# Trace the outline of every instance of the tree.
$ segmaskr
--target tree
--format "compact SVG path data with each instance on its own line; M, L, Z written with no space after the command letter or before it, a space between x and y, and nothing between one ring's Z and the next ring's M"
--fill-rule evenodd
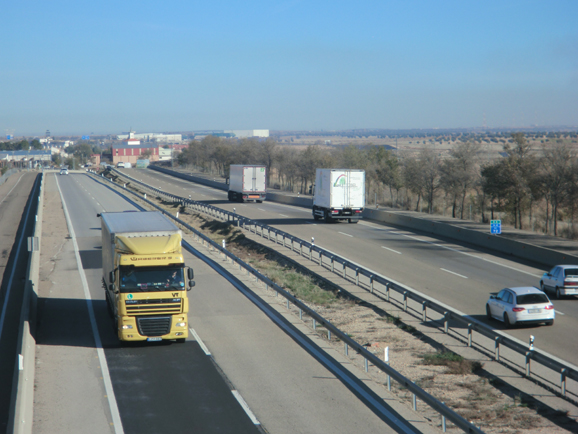
M30 145L33 149L37 150L41 150L43 147L39 140L38 139L34 139L31 143Z

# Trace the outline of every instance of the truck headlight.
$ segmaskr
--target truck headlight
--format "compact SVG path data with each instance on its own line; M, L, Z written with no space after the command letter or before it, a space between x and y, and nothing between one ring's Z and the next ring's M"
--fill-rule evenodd
M126 324L122 326L122 329L126 330L127 329L133 329L133 326L129 324Z
M175 324L177 325L175 326L180 327L184 327L186 326L186 322L179 322Z

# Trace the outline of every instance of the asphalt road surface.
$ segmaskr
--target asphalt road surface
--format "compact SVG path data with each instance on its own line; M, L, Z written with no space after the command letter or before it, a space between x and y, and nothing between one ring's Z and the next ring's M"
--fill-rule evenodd
M27 242L26 237L30 235L32 228L32 221L36 212L37 201L30 201L30 197L38 172L21 172L11 175L6 182L0 186L0 270L1 274L0 295L0 432L4 432L6 428L8 419L14 371L17 358L16 353L19 321L28 259Z
M126 433L187 432L243 433L264 430L270 433L294 433L409 432L398 427L391 427L373 412L339 380L273 323L255 305L212 269L188 253L184 253L187 264L194 267L196 286L190 293L189 321L212 354L209 358L194 337L190 336L185 344L168 344L144 345L122 348L114 335L106 308L102 286L100 223L97 212L130 210L134 207L86 175L56 176L72 222L90 302L62 297L46 301L41 300L44 327L50 324L51 329L39 330L39 345L95 347L95 339L86 333L88 310L92 306L123 429ZM236 399L232 390L241 395L261 426L255 424ZM39 395L46 398L40 404L45 415L50 415L50 391L43 390ZM63 270L73 271L76 265L69 258L61 266ZM114 408L110 405L111 413L105 416L114 424ZM98 393L107 393L103 386L99 386ZM63 418L74 411L61 412ZM85 384L76 384L75 389L82 388Z
M178 179L162 173L144 169L126 169L126 173L148 184L174 194L200 201L222 208L273 226L306 240L314 237L316 244L403 284L407 285L480 320L499 330L505 330L504 323L493 320L488 322L485 315L485 305L490 294L509 286L537 286L541 276L549 267L506 257L498 253L416 232L363 220L358 225L343 223L328 224L314 221L310 210L266 201L262 203L234 203L228 201L226 192ZM523 326L507 331L510 335L526 342L531 334L536 337L535 346L573 364L578 364L578 334L566 332L578 328L578 299L574 297L553 301L557 314L555 323L552 327L538 326Z

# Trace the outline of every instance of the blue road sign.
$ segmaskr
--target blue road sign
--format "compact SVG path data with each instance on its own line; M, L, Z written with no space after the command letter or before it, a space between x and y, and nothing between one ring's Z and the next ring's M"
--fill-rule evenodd
M90 138L90 136L88 135L83 135L82 138L82 140L89 140Z
M14 137L11 135L6 135L6 139L9 140L10 140Z
M491 234L501 234L501 220L491 220Z

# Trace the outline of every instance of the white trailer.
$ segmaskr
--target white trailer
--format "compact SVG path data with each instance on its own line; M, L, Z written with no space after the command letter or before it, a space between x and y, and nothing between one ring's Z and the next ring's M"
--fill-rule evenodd
M237 201L241 202L248 201L255 201L259 203L266 199L266 167L261 165L231 165L230 170L228 198L231 201Z
M347 220L351 223L357 223L361 217L365 204L365 174L364 170L347 169L316 169L316 178L312 213L315 220L324 220L328 222L335 220Z

